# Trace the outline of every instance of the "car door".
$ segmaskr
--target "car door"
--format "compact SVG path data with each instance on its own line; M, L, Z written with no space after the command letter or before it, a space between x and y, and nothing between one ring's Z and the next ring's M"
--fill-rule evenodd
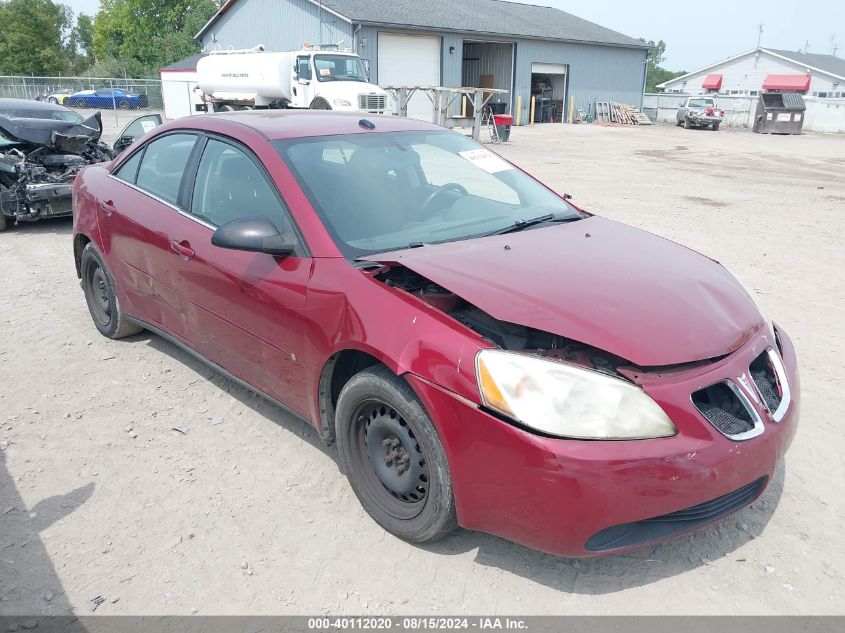
M296 57L292 73L291 90L291 106L299 108L306 108L310 105L312 89L311 87L313 79L312 74L311 57L307 55L302 55Z
M118 136L116 141L113 146L113 151L116 156L120 154L134 142L162 124L163 120L161 115L157 113L136 116L124 128Z
M170 240L184 247L185 253L174 261L175 285L188 301L186 317L196 328L195 345L202 355L253 386L303 413L307 410L303 341L306 289L312 264L302 240L293 256L277 257L268 254L224 249L211 244L211 237L216 228L238 218L261 217L270 219L281 232L295 230L284 202L259 160L246 147L220 137L209 137L198 158L195 179L185 203L194 221L187 225L180 223L169 232Z
M169 234L180 221L189 224L194 223L180 212L179 196L188 163L199 135L180 131L158 137L138 148L112 172L106 194L100 204L99 219L106 254L113 266L120 267L113 277L122 280L124 292L129 303L125 311L188 342L192 340L191 324L186 319L183 300L176 288L174 261L180 257L181 247L171 242Z

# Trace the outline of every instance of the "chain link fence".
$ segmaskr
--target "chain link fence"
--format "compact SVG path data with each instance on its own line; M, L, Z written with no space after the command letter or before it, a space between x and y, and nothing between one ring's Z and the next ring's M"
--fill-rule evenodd
M161 81L157 79L104 78L80 76L74 77L52 77L0 76L0 98L38 99L73 107L99 109L127 109L162 110L163 106ZM72 96L76 93L89 90L100 91L101 94ZM139 98L121 98L121 93L113 91L123 91Z

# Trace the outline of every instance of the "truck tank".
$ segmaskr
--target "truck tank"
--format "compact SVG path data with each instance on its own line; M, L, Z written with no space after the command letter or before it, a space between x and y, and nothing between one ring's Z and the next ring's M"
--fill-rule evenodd
M256 105L267 105L276 100L289 100L291 95L291 71L297 54L292 52L236 52L238 53L212 54L200 59L197 65L197 81L201 90L216 99L248 100L254 98Z

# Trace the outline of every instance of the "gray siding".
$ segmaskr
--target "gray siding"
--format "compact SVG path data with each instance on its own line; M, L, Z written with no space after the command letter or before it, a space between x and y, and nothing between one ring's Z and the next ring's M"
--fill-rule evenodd
M530 105L531 69L532 62L562 64L568 65L566 104L566 111L568 116L569 96L574 97L575 108L587 109L597 100L623 102L640 108L644 86L644 63L647 53L644 49L525 40L518 40L516 55L516 78L515 95L522 95L522 123L527 123Z
M352 26L331 13L306 0L288 0L281 2L274 0L251 0L236 3L233 8L221 16L202 37L201 43L204 50L251 48L258 44L264 44L267 50L274 51L298 50L306 42L310 44L335 44L343 40L346 47L352 47ZM216 36L216 42L212 40L212 35Z

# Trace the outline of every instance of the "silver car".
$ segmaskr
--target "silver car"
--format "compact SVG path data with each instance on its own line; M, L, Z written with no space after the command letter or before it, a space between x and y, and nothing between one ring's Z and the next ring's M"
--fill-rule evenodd
M676 125L682 126L686 129L693 127L710 127L713 131L718 130L724 116L724 111L717 107L714 99L710 97L691 96L682 101L679 106L676 117Z

